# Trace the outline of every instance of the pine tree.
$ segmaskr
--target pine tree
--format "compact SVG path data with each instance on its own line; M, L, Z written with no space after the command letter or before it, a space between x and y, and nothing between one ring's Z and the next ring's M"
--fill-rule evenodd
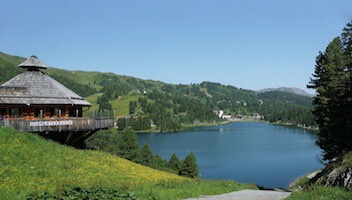
M107 95L105 94L101 95L103 96L98 97L97 102L99 105L99 110L112 110L112 106Z
M325 161L341 156L352 149L352 136L351 127L352 123L351 96L351 66L350 62L351 50L350 46L352 31L347 31L349 34L346 33L347 27L345 31L341 38L337 37L329 44L324 53L320 53L316 59L315 71L308 87L311 88L316 89L317 94L313 103L315 107L313 112L316 117L316 121L320 128L319 137L317 144L325 151L324 156ZM349 25L349 30L351 30L352 25Z
M141 150L140 157L140 162L142 165L149 166L153 158L153 154L149 145L148 144L144 144L144 145Z
M127 126L127 120L125 118L121 118L117 120L117 123L118 131L123 131Z
M345 57L347 78L348 80L346 84L346 91L344 99L344 105L346 113L346 122L345 120L346 126L346 131L349 137L350 138L347 138L346 142L350 144L352 143L352 20L351 22L347 24L345 28L343 30L341 37L342 43L344 47L345 51L344 52Z
M191 152L186 156L185 160L183 160L180 172L179 171L179 175L192 178L198 178L199 176L198 167L196 163L196 158L193 152Z
M140 156L140 151L139 146L137 142L136 135L132 130L128 129L124 130L126 131L120 132L117 136L117 144L111 148L114 148L109 152L112 152L117 155L123 158L136 162L139 160Z
M175 172L179 173L181 169L182 162L181 161L177 156L175 153L173 153L168 162L168 167L175 171Z
M164 170L166 168L166 164L165 160L163 160L158 154L154 156L150 163L150 167L155 168L153 169Z
M92 149L100 150L105 151L108 149L109 144L110 140L110 136L115 133L111 130L102 130L98 131L85 140L84 142L87 148Z
M137 104L137 102L135 101L130 101L129 104L129 112L130 114L134 114L136 110Z

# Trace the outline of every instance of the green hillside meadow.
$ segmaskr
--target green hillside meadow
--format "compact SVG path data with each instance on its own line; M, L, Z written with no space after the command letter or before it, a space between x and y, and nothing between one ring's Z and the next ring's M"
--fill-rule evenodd
M172 174L155 170L103 152L87 150L79 150L50 141L43 139L35 134L25 133L21 133L6 127L0 127L0 199L22 199L31 194L35 196L44 192L53 193L66 187L97 188L114 189L126 193L132 193L136 199L179 199L207 194L218 194L248 188L256 189L256 186L249 184L242 184L232 181L209 181L188 179Z

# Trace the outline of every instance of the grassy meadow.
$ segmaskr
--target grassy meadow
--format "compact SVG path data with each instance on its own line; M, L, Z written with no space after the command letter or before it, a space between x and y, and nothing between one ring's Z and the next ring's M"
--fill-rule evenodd
M213 181L197 180L185 178L172 174L152 169L103 152L87 150L79 150L44 139L34 134L26 133L21 133L6 127L0 127L0 199L23 199L30 194L37 194L45 192L49 193L54 193L65 187L97 188L116 189L125 193L133 193L136 199L180 199L184 198L223 193L248 188L256 189L257 187L251 184L240 184L234 181Z

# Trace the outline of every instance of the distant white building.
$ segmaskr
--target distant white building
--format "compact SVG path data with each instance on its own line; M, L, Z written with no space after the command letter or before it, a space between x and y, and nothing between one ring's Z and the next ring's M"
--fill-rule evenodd
M229 120L233 118L232 117L230 114L223 113L225 112L222 110L217 110L213 112L217 115L218 115L219 118L225 119Z
M223 114L224 116L224 111L223 110L219 110L218 114L219 118L222 118Z
M232 118L232 116L228 114L223 114L222 117L223 119L227 119L228 120Z

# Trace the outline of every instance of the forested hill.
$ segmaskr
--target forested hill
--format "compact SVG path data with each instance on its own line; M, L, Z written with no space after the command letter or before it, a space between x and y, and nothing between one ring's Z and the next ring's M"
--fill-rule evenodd
M145 80L132 77L117 75L112 73L108 73L77 71L70 71L54 68L50 68L45 71L46 73L91 102L94 107L90 110L100 109L114 110L117 117L126 116L136 116L134 121L128 120L119 120L120 127L127 126L134 126L133 128L137 130L148 129L150 125L149 121L152 120L161 131L172 131L179 130L182 124L203 123L216 122L220 119L214 114L213 110L224 110L224 112L235 116L250 116L254 113L258 113L263 116L266 120L286 122L296 124L314 125L314 120L310 110L312 106L312 98L305 96L279 91L272 91L260 93L253 91L230 86L223 85L219 83L205 82L198 84L185 85L181 84L177 85L164 83L159 81ZM16 66L26 58L8 55L0 52L0 68L1 72L0 83L1 84L23 71Z
M258 93L262 93L275 91L279 91L284 92L291 93L304 96L313 97L314 95L308 93L298 88L291 88L285 87L282 87L278 88L268 88L257 91Z

